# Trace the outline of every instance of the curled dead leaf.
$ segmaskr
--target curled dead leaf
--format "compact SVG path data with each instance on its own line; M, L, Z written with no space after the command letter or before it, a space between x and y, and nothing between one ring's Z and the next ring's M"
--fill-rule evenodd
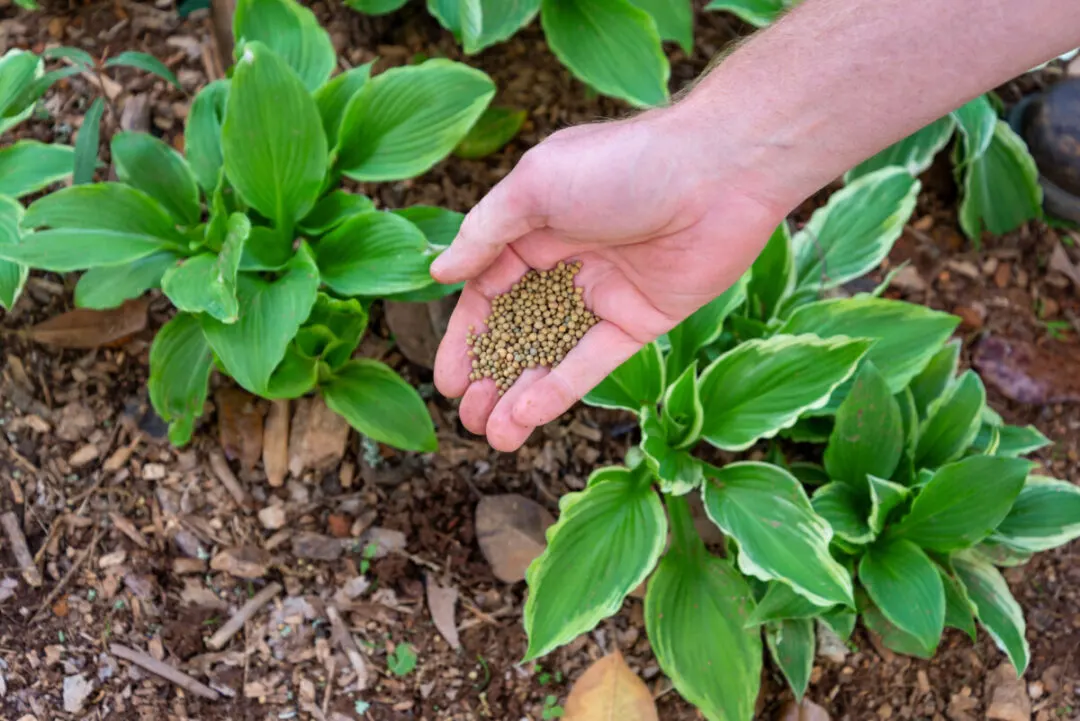
M518 494L506 494L483 497L476 508L475 527L477 540L483 554L491 566L493 574L502 582L511 583L523 580L529 564L542 553L546 545L545 531L554 523L554 519L548 511L534 501Z
M348 438L350 427L345 419L328 408L321 396L297 399L289 439L289 469L294 477L300 477L305 470L323 471L337 466L344 454Z
M264 426L263 449L263 463L268 482L271 487L279 487L283 485L288 471L289 433L289 418L290 404L289 400L274 400L271 405Z
M143 297L127 301L117 308L105 310L76 309L42 322L24 331L26 337L36 342L60 348L87 349L117 344L146 329L149 300Z
M593 663L575 683L565 705L564 721L658 721L658 715L654 700L647 686L627 665L621 653L615 652Z
M434 625L447 642L455 651L460 649L461 645L455 620L455 609L459 594L456 588L441 586L431 574L426 574L425 579L427 603Z

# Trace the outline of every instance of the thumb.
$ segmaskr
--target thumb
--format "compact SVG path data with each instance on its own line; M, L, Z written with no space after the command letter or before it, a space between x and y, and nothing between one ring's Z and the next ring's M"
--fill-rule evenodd
M520 163L518 168L497 185L467 214L457 235L450 247L438 256L431 266L431 274L440 283L453 284L474 278L486 269L499 255L503 248L543 224L542 216L536 212L537 203L528 188L534 185L521 171Z

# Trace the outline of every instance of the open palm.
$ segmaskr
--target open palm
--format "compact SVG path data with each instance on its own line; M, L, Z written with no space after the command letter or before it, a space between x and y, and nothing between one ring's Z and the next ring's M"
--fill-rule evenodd
M521 446L534 428L558 417L643 345L661 335L730 286L752 262L785 211L739 192L736 179L695 159L695 148L682 149L678 135L663 123L660 110L626 121L578 127L558 133L529 152L513 171L468 216L452 246L433 265L433 275L444 283L467 281L437 354L435 384L447 397L461 397L460 418L469 431L486 435L494 449L509 451ZM586 305L601 319L555 369L528 369L501 398L492 379L470 382L471 363L465 342L469 326L482 328L493 297L506 291L530 269L549 269L561 261L582 260L582 268L575 280L583 288Z

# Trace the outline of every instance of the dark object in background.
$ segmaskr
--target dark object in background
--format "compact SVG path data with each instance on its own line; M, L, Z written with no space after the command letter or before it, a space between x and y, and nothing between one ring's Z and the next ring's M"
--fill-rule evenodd
M1050 214L1080 223L1080 78L1070 78L1055 84L1042 93L1026 97L1012 109L1009 120L1012 126L1025 140L1038 168L1044 193L1044 207Z

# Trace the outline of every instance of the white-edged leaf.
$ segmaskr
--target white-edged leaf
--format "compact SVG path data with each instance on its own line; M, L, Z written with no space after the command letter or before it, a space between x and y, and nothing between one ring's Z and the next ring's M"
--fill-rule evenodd
M961 169L963 195L959 210L959 222L965 234L977 242L984 229L994 235L999 235L1015 229L1027 221L1042 218L1042 189L1038 181L1038 169L1022 138L1013 131L1006 122L998 120L989 146L983 154L973 159Z
M901 167L913 177L917 177L931 166L934 158L948 143L957 125L950 114L933 122L861 163L845 174L845 182L850 183L859 178L885 167Z
M981 425L981 412L986 400L986 392L980 377L972 370L968 370L935 401L929 406L927 419L921 426L914 459L917 467L937 467L959 458L975 439Z
M772 622L767 626L765 634L767 645L774 661L781 670L797 700L801 701L809 683L816 649L816 637L813 620L809 618L802 618Z
M666 358L667 373L670 378L676 378L692 363L702 349L716 341L723 332L725 320L733 311L744 303L747 297L747 289L751 274L746 273L722 294L697 310L667 333L669 347Z
M1018 674L1023 674L1028 664L1030 656L1029 646L1025 634L1025 623L1022 610L1011 593L1004 579L994 566L971 553L965 552L952 557L954 569L976 609L976 614L980 624L991 636L998 647L1007 654Z
M645 346L611 373L582 399L586 404L604 408L620 408L637 412L645 405L656 404L661 399L665 386L665 375L663 361L658 345L654 342Z
M2 258L4 246L18 245L20 241L19 224L25 211L20 204L12 198L0 195L0 307L10 311L20 295L28 276L29 270L27 266ZM0 71L4 66L0 65Z
M547 531L547 546L542 555L530 565L526 575L529 590L523 622L530 641L525 660L537 658L593 629L599 621L617 612L626 596L651 573L667 541L667 519L659 497L651 486L648 474L621 468L605 468L592 473L585 491L562 496L558 522Z
M1065 481L1034 475L1028 478L1005 519L997 527L991 539L1020 551L1034 553L1050 550L1080 537L1080 487Z

